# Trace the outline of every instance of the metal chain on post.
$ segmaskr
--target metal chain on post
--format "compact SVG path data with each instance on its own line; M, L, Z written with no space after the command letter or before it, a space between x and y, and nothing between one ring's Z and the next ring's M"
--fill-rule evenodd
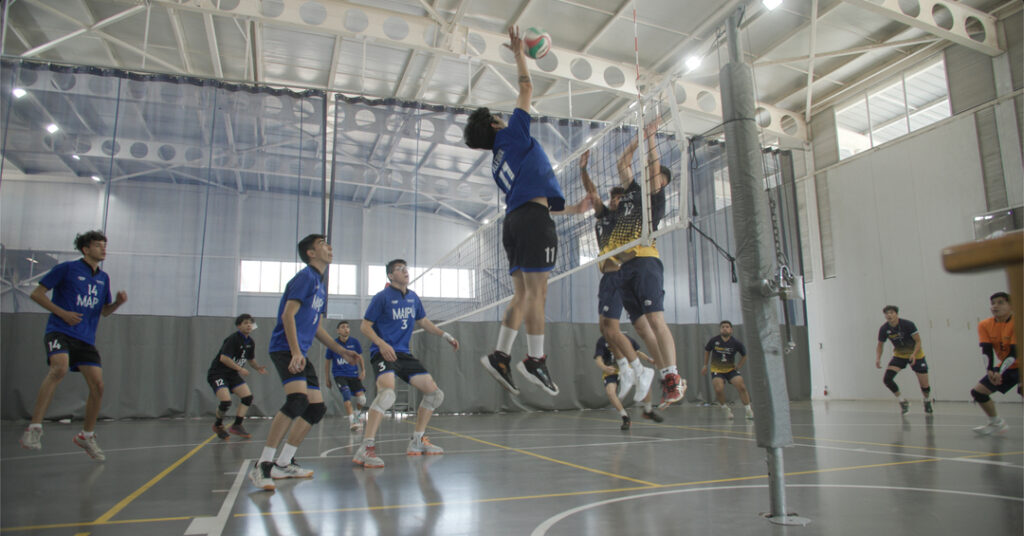
M776 288L779 297L782 301L785 324L786 338L785 352L789 353L795 349L796 345L792 338L792 333L788 307L785 301L792 298L794 278L786 256L782 248L781 237L781 225L779 221L778 208L773 195L771 195L770 188L767 188L771 225L776 258L777 272L777 279L771 283ZM768 166L764 164L764 156L762 160L766 173L766 180Z

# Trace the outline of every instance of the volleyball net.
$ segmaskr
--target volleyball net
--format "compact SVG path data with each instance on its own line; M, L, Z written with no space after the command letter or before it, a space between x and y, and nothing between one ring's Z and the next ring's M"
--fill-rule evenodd
M638 245L654 242L658 236L686 227L687 185L685 163L685 140L670 85L630 104L611 122L535 119L531 125L531 134L547 152L569 208L587 198L579 164L581 156L589 150L587 171L603 203L607 205L612 187L626 187L631 179L642 189L644 224L636 239L613 250L600 253L595 228L595 212L592 207L580 214L553 215L559 239L556 262L548 282L553 282L585 269L595 270L598 262ZM428 268L415 275L412 286L428 283L432 286L467 285L466 274L472 274L473 297L443 300L430 305L431 316L441 324L468 318L503 304L511 299L514 290L502 239L503 209L500 216L484 225ZM671 180L665 187L665 214L658 222L653 221L648 179L651 156L670 171ZM621 178L618 165L624 154L629 161L626 181Z

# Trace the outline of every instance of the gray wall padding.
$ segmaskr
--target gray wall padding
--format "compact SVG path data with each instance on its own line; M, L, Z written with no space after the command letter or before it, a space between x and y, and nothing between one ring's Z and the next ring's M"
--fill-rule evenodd
M96 342L103 359L105 392L100 418L150 418L180 416L211 416L217 403L206 381L206 372L223 339L235 330L231 318L135 316L117 314L101 320ZM465 322L445 327L463 346L457 354L440 338L420 333L413 337L413 353L422 360L447 395L440 412L447 413L585 409L607 407L600 372L591 361L598 332L596 324L553 323L547 326L547 347L550 354L549 368L562 393L553 399L517 376L523 392L518 398L509 395L481 368L479 357L493 348L498 323ZM47 315L34 313L0 314L0 364L2 419L28 419L39 386L46 373L43 337ZM680 374L689 380L688 402L710 399L709 381L698 378L703 358L703 344L717 333L717 325L670 325L678 345ZM253 335L257 345L256 361L269 367L268 375L261 376L252 371L247 380L256 398L250 416L273 415L284 401L279 379L267 356L267 345L274 323L270 318L257 318L258 328ZM77 373L70 373L60 384L46 417L51 419L83 415L87 388ZM786 357L789 392L794 399L809 399L810 386L805 327L795 327L800 349ZM340 412L341 396L334 388L326 397L331 414ZM311 352L320 377L323 369L323 346L315 342ZM352 332L363 344L367 361L369 345L359 332L359 321L352 321ZM519 335L513 350L515 357L525 355L525 336ZM337 320L327 319L324 326L332 333ZM367 383L370 401L375 391L372 378ZM744 340L743 326L737 326L736 336ZM409 404L420 402L415 389ZM734 389L727 388L729 400L736 398ZM232 415L238 400L233 396Z

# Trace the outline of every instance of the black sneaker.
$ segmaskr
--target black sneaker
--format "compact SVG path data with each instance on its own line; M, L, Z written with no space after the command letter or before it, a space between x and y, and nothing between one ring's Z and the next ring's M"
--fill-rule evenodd
M222 424L213 424L212 429L220 440L229 440L229 434L226 430Z
M909 410L909 401L903 400L904 401L899 401L899 405L901 409L901 414L907 414Z
M622 423L620 427L620 430L629 430L631 425L631 419L627 416L622 416Z
M511 357L503 352L496 351L491 354L481 357L480 361L488 372L508 391L515 395L519 395L520 391L515 385L512 376L510 365Z
M658 414L653 410L649 412L645 411L642 414L643 418L651 420L656 423L660 423L664 421L663 417Z
M932 414L933 412L933 404L932 400L925 400L924 403L924 410L926 414Z
M539 359L528 357L516 365L517 370L529 380L539 386L551 396L556 396L559 392L558 388L551 379L546 364L546 356Z

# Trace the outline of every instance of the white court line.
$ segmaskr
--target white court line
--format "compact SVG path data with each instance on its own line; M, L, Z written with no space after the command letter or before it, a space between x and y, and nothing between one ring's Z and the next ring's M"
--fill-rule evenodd
M231 488L226 496L216 517L198 517L194 518L185 532L184 535L197 535L220 536L224 529L231 511L237 499L242 483L246 476L248 465L254 461L253 459L244 459L241 464L240 469Z
M103 449L104 453L133 451L134 450L142 450L163 448L196 447L204 442L198 442L199 443L177 444L169 445L165 444L148 446L132 447L109 449ZM21 456L7 457L0 458L0 462L13 461L17 460L21 461L47 457L54 457L70 455L80 456L82 451L78 450L58 453L38 454L30 454ZM211 443L211 446L216 445Z
M870 450L862 448L850 448L796 443L792 446L804 447L814 449L836 450L872 454L877 454L906 457L936 459L946 461L964 462L993 465L1024 469L1024 466L1016 465L1009 462L1004 462L963 457L948 457L928 455ZM999 453L991 453L995 455Z
M669 494L711 491L746 489L767 489L768 485L738 485L734 486L728 486L665 490L609 499L583 505L564 511L549 518L540 524L531 532L531 536L545 536L550 528L560 521L580 512L610 504ZM971 496L1024 502L1024 498L955 490L934 489L891 486L854 485L832 484L787 484L785 488L841 488L911 491Z

